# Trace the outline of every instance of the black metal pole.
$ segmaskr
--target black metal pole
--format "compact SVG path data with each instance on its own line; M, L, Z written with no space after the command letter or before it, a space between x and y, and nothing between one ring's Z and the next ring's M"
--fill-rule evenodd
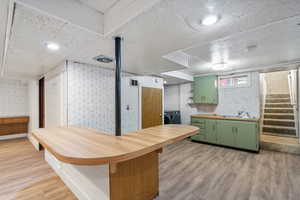
M122 38L120 37L115 37L115 59L116 63L115 78L115 128L116 132L115 135L117 136L121 136L121 63L122 65L121 58L121 44Z

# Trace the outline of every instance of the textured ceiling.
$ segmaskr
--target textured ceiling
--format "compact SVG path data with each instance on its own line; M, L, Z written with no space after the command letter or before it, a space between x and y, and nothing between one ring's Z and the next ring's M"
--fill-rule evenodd
M206 44L193 46L193 47L183 50L184 53L190 55L191 59L190 68L184 71L195 74L208 73L213 72L212 66L216 63L226 62L228 67L224 70L241 70L245 69L269 67L276 64L281 63L300 61L300 26L298 25L300 21L300 16L285 20L251 31L238 34L231 37L210 42Z
M210 72L206 63L210 60L211 55L210 48L207 44L214 41L225 41L229 38L235 38L228 41L227 46L236 46L232 48L228 48L228 54L234 54L234 61L242 67L250 67L262 64L268 63L274 58L273 63L282 60L286 60L295 59L298 55L293 56L285 54L277 57L282 52L290 52L295 46L289 46L293 40L292 36L280 40L281 49L275 53L272 43L276 43L282 35L277 30L283 28L287 28L287 26L283 27L275 22L289 18L300 14L300 0L261 0L257 1L249 0L228 0L224 1L194 0L169 0L160 2L150 11L135 19L120 31L125 37L128 42L136 43L134 48L144 50L141 52L137 52L136 57L146 55L140 64L143 66L148 66L149 70L165 65L161 61L161 55L166 55L175 51L198 46L193 53L186 51L194 55L199 56L200 60L196 57L192 59L192 63L197 63L196 69L189 70L197 74ZM256 61L249 59L245 60L244 49L243 43L252 45L252 41L259 46L257 53L264 53L259 57L252 56L261 59ZM191 26L200 21L202 17L211 13L218 14L222 16L221 20L214 26ZM297 31L300 28L295 25L294 21L288 28ZM253 31L258 28L260 29L255 36L250 37ZM275 23L272 28L264 27L271 23ZM203 55L197 55L197 51L201 51ZM291 33L284 31L286 37ZM240 42L234 41L236 36ZM235 49L238 45L240 50ZM264 39L264 34L268 35ZM263 40L268 38L268 42ZM293 51L298 51L298 48Z
M73 26L72 25L50 17L43 15L32 10L19 5L17 5L8 52L6 62L6 68L9 75L16 73L26 76L36 76L46 72L80 49L84 46L97 40L99 36L97 36L91 33ZM45 48L45 43L48 41L56 42L60 44L61 48L58 52L51 52ZM103 41L102 45L104 50L107 41Z
M300 0L242 0L226 0L222 1L212 0L162 0L148 11L133 19L109 37L105 38L54 18L49 17L23 6L17 5L6 64L7 74L17 73L22 75L37 76L47 71L66 59L70 59L91 64L100 65L91 59L95 56L101 54L114 56L114 43L112 39L112 35L121 35L125 38L123 51L124 69L129 72L140 74L156 74L168 71L186 69L182 65L169 61L163 57L179 50L191 56L190 65L185 71L189 73L198 74L211 72L211 62L218 62L213 59L227 59L233 69L245 69L286 61L296 60L300 58L299 52L299 32L300 26L296 26L300 21L297 17L300 13ZM222 18L216 25L209 27L200 26L196 25L202 17L211 13L221 14ZM49 52L43 44L47 41L53 41L61 44L61 49L57 52ZM94 1L84 0L90 6L96 8L95 2L103 2L98 9L104 11L115 1ZM256 44L257 48L247 52L246 46ZM114 68L113 63L100 66Z
M104 13L113 6L113 5L119 1L120 0L78 0L81 2L92 8L93 8L103 13Z

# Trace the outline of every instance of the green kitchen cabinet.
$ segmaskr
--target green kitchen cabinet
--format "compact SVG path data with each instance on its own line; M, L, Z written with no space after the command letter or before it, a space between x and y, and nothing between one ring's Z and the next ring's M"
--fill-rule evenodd
M198 126L200 130L199 133L191 137L192 140L226 146L255 151L259 151L259 121L255 121L235 120L222 119L222 118L218 119L206 118L192 117L191 122L192 120L192 125Z
M201 120L201 122L197 121L195 122L194 120L193 125L198 127L199 129L199 133L195 135L194 135L191 137L193 140L205 142L207 141L206 126L206 120Z
M240 148L251 150L259 148L258 147L258 135L252 133L256 133L258 129L258 124L254 122L235 122L236 145L239 149Z
M217 137L217 120L209 119L207 119L206 122L206 141L212 143L216 143L218 142Z
M218 93L217 80L217 76L215 75L210 75L212 76L208 76L194 77L193 90L193 99L194 103L203 104L218 104Z
M226 120L222 120L218 121L218 128L217 135L219 144L227 146L231 146L234 147L236 143L235 142L235 137L234 126L235 122Z

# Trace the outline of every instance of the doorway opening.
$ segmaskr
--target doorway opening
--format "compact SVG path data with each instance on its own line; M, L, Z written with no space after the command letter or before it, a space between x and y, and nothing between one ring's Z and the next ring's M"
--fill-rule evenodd
M261 134L261 140L270 140L274 142L279 141L277 142L292 144L298 143L298 135L299 137L298 128L298 70L290 70L288 71L278 71L274 72L262 73L260 77L261 83L262 114L261 127L262 127Z
M44 77L39 80L39 128L45 128L45 79Z

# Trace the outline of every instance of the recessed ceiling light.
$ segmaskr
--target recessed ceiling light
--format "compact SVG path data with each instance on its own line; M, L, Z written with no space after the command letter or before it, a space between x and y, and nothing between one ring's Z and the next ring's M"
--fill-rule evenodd
M223 62L222 63L218 63L213 65L212 68L214 70L223 70L227 68L227 64Z
M110 57L104 55L100 55L93 58L93 59L99 62L106 63L110 63L114 61L114 59Z
M205 17L201 20L201 24L207 26L208 26L212 25L216 23L220 20L220 16L216 15L209 15Z
M46 45L47 48L52 51L56 51L60 49L60 47L57 43L51 42L47 42Z

